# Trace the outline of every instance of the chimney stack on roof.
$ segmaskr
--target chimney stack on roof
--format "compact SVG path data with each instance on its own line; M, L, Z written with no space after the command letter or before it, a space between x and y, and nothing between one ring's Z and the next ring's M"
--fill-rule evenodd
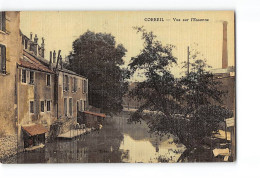
M50 59L49 64L51 67L52 61L52 51L50 51Z
M228 61L227 46L227 21L224 21L223 24L223 39L222 54L222 69L227 69L228 65Z
M35 34L34 41L37 45L38 42L38 39L37 34Z
M61 69L63 69L63 65L62 56L61 55L57 58L59 58Z
M41 50L41 57L44 58L45 49L44 45L45 46L44 42L44 38L42 37Z
M30 52L31 50L34 54L34 55L38 56L40 48L39 50L39 48L37 43L38 39L37 34L35 34L34 41L32 41L32 37L33 35L31 31L30 36L30 44L29 42L30 46Z
M53 63L56 63L56 51L54 49L53 54Z

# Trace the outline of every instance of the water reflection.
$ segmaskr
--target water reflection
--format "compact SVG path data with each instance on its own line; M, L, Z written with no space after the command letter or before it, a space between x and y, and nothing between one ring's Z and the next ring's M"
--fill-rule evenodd
M120 114L122 115L115 116L111 118L107 118L101 130L93 132L89 134L80 136L80 137L74 140L57 140L51 143L47 143L44 148L33 151L21 153L8 159L5 163L107 163L130 162L176 162L184 150L184 146L170 143L173 140L166 137L160 138L149 133L147 124L144 122L141 124L127 124L128 114Z
M123 162L138 163L142 162L145 163L167 162L176 162L185 148L183 146L179 147L178 147L174 144L170 144L170 140L167 140L159 144L158 146L154 147L150 141L148 140L135 140L131 137L129 135L125 134L122 142L120 146L121 151L122 150L127 151L128 155L128 157L122 159Z

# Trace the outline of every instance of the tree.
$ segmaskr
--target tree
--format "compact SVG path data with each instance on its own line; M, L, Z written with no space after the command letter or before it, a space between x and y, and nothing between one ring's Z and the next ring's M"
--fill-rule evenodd
M226 109L215 104L221 104L221 99L224 92L218 89L218 83L214 80L214 76L205 70L207 66L204 60L197 59L189 63L192 67L190 73L178 79L174 78L168 68L170 63L177 63L175 58L172 54L172 46L168 45L164 46L157 40L155 35L151 32L148 32L140 26L134 29L136 29L138 33L142 32L142 38L144 41L144 48L138 56L131 59L130 68L132 76L139 69L143 70L146 78L144 81L139 83L136 88L131 91L130 94L140 100L144 100L146 102L128 119L131 121L139 122L147 116L144 112L144 110L148 110L152 111L152 118L150 115L148 122L151 132L161 135L171 134L178 137L179 142L186 146L186 150L180 159L189 158L192 153L201 152L205 137L208 137L218 130L218 127L221 121L223 122L226 117L231 117L232 113ZM187 64L183 65L187 67Z
M100 108L102 112L109 114L121 112L122 108L122 97L126 92L128 87L128 83L124 80L129 77L127 70L120 67L124 64L123 58L127 51L122 44L116 45L115 37L110 34L102 33L96 33L88 31L73 42L73 52L70 53L69 58L69 63L68 68L76 72L81 75L85 76L89 81L89 103L94 106Z
M167 67L173 63L176 63L176 59L171 53L173 46L171 45L164 46L157 40L155 35L151 32L147 32L144 28L140 27L135 27L138 33L142 33L142 38L144 41L144 48L141 52L137 57L132 57L129 65L132 76L137 70L143 70L145 77L145 81L138 83L137 87L130 92L130 96L135 97L140 100L144 99L145 102L138 110L134 115L135 116L143 112L144 109L147 109L155 111L163 111L164 113L168 113L179 105L173 101L175 100L168 97L171 93L174 97L178 93L177 89L175 85L175 79L171 74ZM138 121L138 118L132 118L132 120Z

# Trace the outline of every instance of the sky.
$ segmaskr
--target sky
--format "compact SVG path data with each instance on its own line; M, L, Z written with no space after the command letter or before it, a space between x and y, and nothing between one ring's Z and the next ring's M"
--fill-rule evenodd
M187 60L187 48L189 45L191 50L195 49L201 53L199 57L207 59L207 63L214 68L221 68L222 57L223 29L223 20L228 22L227 30L228 42L228 66L234 66L234 13L231 11L22 11L20 20L22 33L29 37L31 32L39 37L39 45L41 42L41 38L44 37L46 50L45 55L48 60L49 56L49 51L60 50L63 57L69 54L72 49L72 42L88 30L95 32L110 33L115 37L117 44L122 44L128 50L124 59L126 66L131 58L137 56L143 47L143 42L140 35L132 28L135 26L143 26L148 31L153 31L157 36L157 40L161 41L163 45L170 44L174 45L173 55L177 57L177 61L180 67L182 62ZM148 18L163 18L164 21L144 21ZM178 75L183 69L175 67L174 74ZM191 21L191 18L202 19L208 19L208 21ZM180 19L180 21L173 21L174 18ZM183 19L188 19L188 21L183 21Z

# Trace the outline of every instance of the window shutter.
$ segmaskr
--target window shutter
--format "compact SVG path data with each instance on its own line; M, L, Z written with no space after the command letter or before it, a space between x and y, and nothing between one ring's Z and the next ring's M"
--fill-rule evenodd
M6 21L5 12L2 12L2 31L4 31L5 33L6 29Z
M70 89L70 79L71 79L68 75L68 77L67 80L68 78L67 83L67 91L71 90Z
M65 91L65 75L63 73L63 91Z
M0 46L1 50L1 57L0 61L1 59L0 68L0 72L5 74L6 72L6 47L2 45Z
M84 78L82 81L82 93L84 93Z

